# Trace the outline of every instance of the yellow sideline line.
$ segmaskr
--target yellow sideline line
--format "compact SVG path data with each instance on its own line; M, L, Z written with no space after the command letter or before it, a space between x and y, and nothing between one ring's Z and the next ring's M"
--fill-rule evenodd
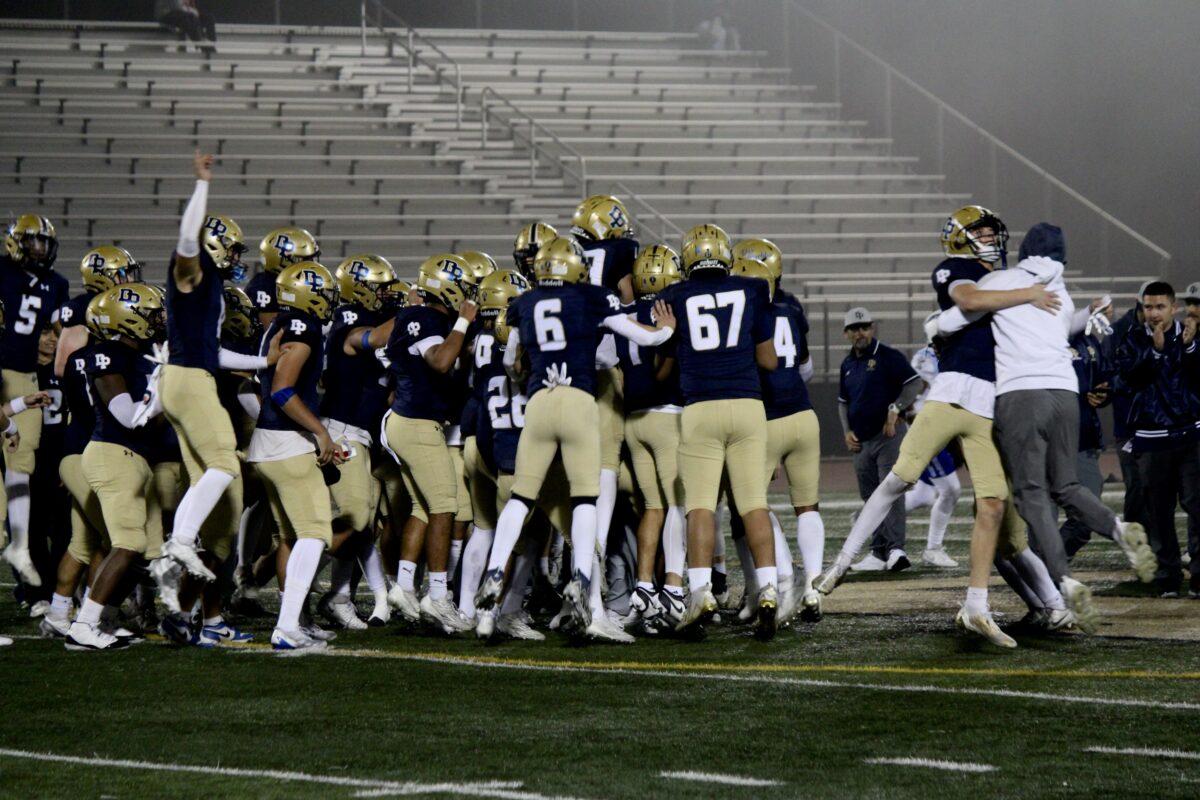
M994 668L913 667L829 664L734 664L710 662L577 661L560 659L503 658L441 652L418 652L355 648L340 649L332 647L320 654L478 665L589 670L660 671L710 673L783 674L816 674L829 673L895 675L1002 677L1042 677L1084 679L1137 679L1200 680L1200 672L1164 672L1141 670L1108 671L1060 670L1042 670L1026 668ZM235 647L239 649L270 650L267 645L250 644Z

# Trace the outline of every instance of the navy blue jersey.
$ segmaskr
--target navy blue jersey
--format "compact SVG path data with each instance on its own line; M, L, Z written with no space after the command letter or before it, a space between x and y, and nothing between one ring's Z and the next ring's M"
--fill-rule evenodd
M602 240L588 243L580 240L584 250L585 262L588 266L589 283L616 291L619 283L624 277L631 275L633 266L639 253L640 245L636 239L628 238Z
M201 281L189 293L180 292L177 288L173 272L176 256L173 252L167 271L167 325L170 365L204 369L214 376L219 372L219 343L224 313L223 283L219 272L208 253L202 250L199 257L202 274Z
M989 317L985 316L945 338L939 348L940 372L961 372L989 382L996 381L995 362L995 343ZM940 263L933 272L931 278L940 310L945 311L956 306L949 292L958 283L976 283L991 271L976 260L965 258L949 258Z
M449 420L448 377L430 368L422 353L422 348L429 344L429 340L443 340L451 333L452 323L448 316L430 306L422 305L403 308L397 313L395 325L385 349L395 389L395 397L391 407L393 411L403 417L415 419L427 419L442 423Z
M63 276L53 272L36 275L14 265L8 257L0 257L0 298L4 305L6 323L0 343L0 363L4 368L23 373L36 373L38 342L42 330L59 320L62 306L69 300L69 283Z
M615 336L616 348L623 379L624 408L627 414L663 405L682 405L682 397L679 388L677 374L673 371L669 381L656 381L656 354L660 348L641 347L622 336ZM634 315L637 321L647 325L656 324L653 313L654 299L640 299L630 306L625 306L623 310Z
M760 370L765 411L768 420L785 417L812 408L806 383L799 373L799 365L809 357L807 338L809 326L801 304L794 296L777 289L769 312L773 319L775 349L779 360L777 369L773 371Z
M69 299L61 308L59 320L64 329L86 324L86 310L91 300L96 296L92 293L84 292Z
M61 383L65 404L69 419L64 446L64 455L80 454L92 436L96 421L96 414L86 375L87 360L94 342L89 341L85 346L75 351L66 361Z
M1078 379L1080 424L1078 450L1083 451L1103 449L1103 427L1097 409L1090 404L1086 395L1102 384L1109 383L1112 377L1112 364L1105 355L1101 344L1096 338L1081 332L1070 340L1070 348L1072 356L1072 364Z
M346 337L351 330L365 326L372 328L384 322L385 316L356 305L347 304L336 308L326 343L326 363L323 383L325 391L320 408L321 415L365 430L376 436L379 429L380 420L387 408L388 387L384 368L372 350L357 350L353 356L345 352Z
M144 396L148 375L153 365L137 350L117 341L107 340L98 342L88 349L85 366L86 376L91 397L95 402L95 426L90 440L118 445L129 449L149 460L154 450L155 425L149 425L131 430L125 427L113 417L102 400L96 385L99 378L111 375L120 375L124 380L128 393L135 402L140 402Z
M53 362L37 365L38 386L40 390L49 393L51 400L51 404L40 409L42 416L42 431L39 452L45 451L48 457L52 454L61 453L65 435L67 412L64 402L61 379L55 375ZM24 413L38 413L36 409Z
M528 389L529 397L545 386L569 379L571 386L595 395L595 360L597 348L604 333L600 326L607 317L622 313L620 301L611 290L594 285L569 283L561 286L539 286L510 301L507 313L508 325L520 331L520 342L529 355L531 367Z
M675 356L679 362L680 385L685 404L724 399L762 399L762 390L755 354L755 346L774 337L774 319L768 312L771 305L768 285L764 280L728 275L716 270L700 270L689 280L675 284L662 293L661 298L671 305L679 326L673 339Z
M519 384L506 375L499 375L488 379L487 396L484 412L491 435L491 453L496 468L500 471L511 474L515 472L516 457L520 436L525 424L525 408L528 398Z
M278 312L280 308L277 303L276 284L277 274L263 271L254 275L247 284L245 290L252 304L257 311Z
M269 342L279 330L283 332L280 347L295 341L309 346L310 353L292 387L296 394L314 415L318 410L318 383L324 358L324 344L321 321L313 315L303 312L290 310L274 318L261 344L260 355L265 356L269 349ZM272 385L276 370L274 364L261 373L261 407L256 427L268 430L306 432L304 428L290 418L272 399Z

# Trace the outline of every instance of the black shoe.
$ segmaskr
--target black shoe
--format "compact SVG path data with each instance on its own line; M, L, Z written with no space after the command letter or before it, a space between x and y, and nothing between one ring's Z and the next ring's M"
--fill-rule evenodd
M1160 598L1171 599L1179 597L1181 586L1181 580L1178 578L1171 579L1157 579L1156 584Z
M1194 573L1190 576L1189 583L1189 597L1193 599L1200 599L1200 573Z

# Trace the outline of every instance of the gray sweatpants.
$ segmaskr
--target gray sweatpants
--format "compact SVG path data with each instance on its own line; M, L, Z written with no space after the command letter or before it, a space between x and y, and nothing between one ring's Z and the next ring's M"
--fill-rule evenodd
M862 448L853 458L861 498L866 501L892 469L897 461L901 442L908 427L901 421L893 438L887 438L881 433L862 443ZM871 553L885 562L891 549L904 549L906 537L906 515L904 497L902 493L892 506L887 516L876 530L871 543Z
M1109 537L1116 521L1116 515L1079 483L1077 471L1079 420L1077 394L1064 390L1027 390L1003 393L996 398L994 430L1006 471L1012 483L1016 510L1029 526L1052 578L1057 586L1070 572L1064 545L1057 526L1057 505L1090 530Z

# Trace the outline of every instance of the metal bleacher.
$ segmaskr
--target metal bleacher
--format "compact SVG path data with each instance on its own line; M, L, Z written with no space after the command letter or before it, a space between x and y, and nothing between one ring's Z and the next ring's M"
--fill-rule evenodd
M692 34L513 31L222 25L216 51L200 53L154 25L0 20L0 200L6 213L43 212L59 229L61 270L75 280L74 261L96 244L119 243L148 265L148 277L160 281L192 180L189 155L195 147L219 154L210 208L238 219L251 245L276 225L297 224L314 231L331 266L353 252L379 252L407 275L432 252L481 248L505 263L517 227L537 218L565 228L576 202L588 193L610 192L626 199L642 241L677 243L683 229L714 220L736 237L767 236L784 249L789 288L805 299L813 323L812 344L819 374L834 374L843 352L840 315L849 305L869 305L893 342L911 345L921 338L920 320L931 305L927 271L938 258L939 222L970 196L945 192L943 177L893 149L892 139L868 136L864 121L843 118L840 104L815 101L813 87L795 84L790 71L767 65L766 53L700 51ZM1078 280L1086 293L1132 293L1138 278Z

